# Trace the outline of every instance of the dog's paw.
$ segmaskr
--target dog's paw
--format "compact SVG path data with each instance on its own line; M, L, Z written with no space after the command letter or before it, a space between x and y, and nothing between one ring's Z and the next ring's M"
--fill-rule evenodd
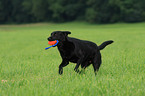
M62 75L63 71L63 69L61 68L59 68L59 74Z
M79 73L80 72L79 69L74 69L75 72Z

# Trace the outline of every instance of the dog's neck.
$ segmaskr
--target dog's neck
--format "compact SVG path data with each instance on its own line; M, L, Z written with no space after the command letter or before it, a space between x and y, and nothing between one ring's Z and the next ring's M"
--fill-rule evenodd
M68 41L59 41L58 46L57 44L58 49L59 47L63 47L67 42Z
M59 50L65 49L69 49L67 48L69 47L71 42L69 42L68 38L68 36L65 40L61 41L60 40L57 46Z
M64 40L60 41L59 42L57 46L58 47L62 47L68 43L68 39L67 36Z

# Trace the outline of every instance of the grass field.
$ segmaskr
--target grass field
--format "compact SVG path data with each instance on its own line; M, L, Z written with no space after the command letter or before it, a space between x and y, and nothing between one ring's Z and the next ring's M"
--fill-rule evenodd
M19 25L0 25L0 96L145 96L145 23L127 24L122 23L116 24L112 24L100 25L90 24L82 22L73 22L71 23L63 23L59 24L47 23L29 24ZM63 75L58 75L58 67L61 61L57 48L52 48L48 50L43 50L49 46L46 39L50 34L53 30L68 30L73 33L69 37L74 37L95 42L99 45L104 41L109 40L114 40L115 42L107 47L101 51L102 55L102 61L103 61L97 76L95 77L92 66L90 66L85 70L85 74L78 74L73 71L75 64L71 63L65 67Z

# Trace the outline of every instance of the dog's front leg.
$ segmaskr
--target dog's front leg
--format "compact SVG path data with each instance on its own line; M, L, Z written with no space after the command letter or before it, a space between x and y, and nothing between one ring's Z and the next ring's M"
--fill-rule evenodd
M61 64L59 66L59 74L61 75L63 72L63 67L67 66L69 63L67 60L63 59Z

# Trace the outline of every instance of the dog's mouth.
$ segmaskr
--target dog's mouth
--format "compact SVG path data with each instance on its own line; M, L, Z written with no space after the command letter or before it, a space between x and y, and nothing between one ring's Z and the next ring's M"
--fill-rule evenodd
M51 36L50 38L49 36L48 41L55 41L54 38L53 40Z
M57 40L47 40L51 42L55 41Z

